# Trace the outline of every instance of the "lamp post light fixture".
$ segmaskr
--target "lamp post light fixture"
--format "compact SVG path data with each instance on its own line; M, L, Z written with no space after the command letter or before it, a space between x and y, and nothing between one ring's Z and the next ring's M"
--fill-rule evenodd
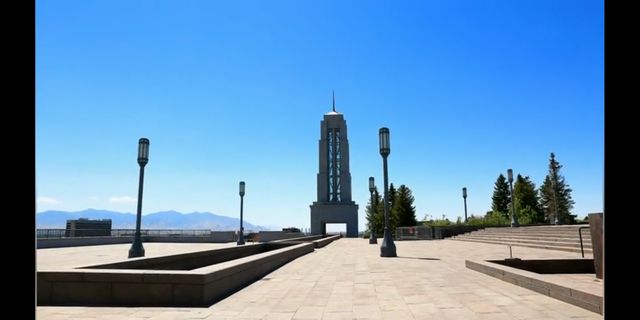
M369 227L370 229L370 233L369 244L377 244L377 239L375 235L375 229L374 225L376 209L377 209L374 204L374 200L373 195L375 188L375 184L374 177L369 177L369 189L371 197L371 202L372 220Z
M237 243L237 245L244 245L245 243L244 239L243 220L243 198L245 194L245 183L244 181L240 181L239 186L239 194L241 199L240 204L240 229L238 238Z
M468 222L467 213L467 205L466 201L467 195L467 188L465 187L463 187L462 192L464 201L465 219L465 223Z
M138 157L137 161L140 166L139 178L138 201L137 206L136 229L133 242L128 255L129 258L140 257L145 257L145 251L142 244L140 231L141 225L141 218L142 200L143 192L144 170L145 165L148 163L149 149L149 140L146 138L139 138Z
M397 255L395 245L392 238L389 222L389 211L388 181L387 158L390 153L390 144L389 129L385 127L379 129L379 141L380 153L383 159L384 192L384 236L381 248L381 257L396 257Z
M512 169L508 169L508 180L510 184L511 202L512 219L511 220L511 227L519 227L519 225L515 211L515 201L513 189L513 173Z

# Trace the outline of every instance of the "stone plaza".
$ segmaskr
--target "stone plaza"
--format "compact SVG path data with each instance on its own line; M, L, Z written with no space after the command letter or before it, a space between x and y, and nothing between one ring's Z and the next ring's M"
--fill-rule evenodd
M503 259L509 256L509 249L503 245L456 241L450 239L426 241L397 241L398 258L379 258L379 245L369 245L367 239L343 238L294 260L226 298L206 308L174 308L58 306L37 306L37 319L603 319L602 315L467 268L465 260ZM123 261L129 246L125 244L113 245L43 249L37 250L37 270L52 270L119 261ZM540 275L556 284L603 296L603 282L592 274L558 275ZM236 244L205 244L149 243L145 245L149 257L204 250ZM564 259L581 257L577 253L513 246L513 256L525 259Z

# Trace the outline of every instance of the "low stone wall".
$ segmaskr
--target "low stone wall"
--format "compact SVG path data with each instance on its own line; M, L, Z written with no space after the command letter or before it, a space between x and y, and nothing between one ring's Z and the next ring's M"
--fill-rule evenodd
M274 243L281 242L289 242L287 243L294 242L308 242L320 239L322 239L325 237L322 235L316 235L312 236L307 236L292 238L282 239L270 241Z
M529 271L517 269L485 261L479 261L465 260L465 266L470 269L480 272L499 279L534 291L548 296L574 305L596 313L603 314L603 296L594 294L546 281L544 277Z
M340 239L342 237L339 235L328 236L318 235L308 236L304 237L287 239L277 240L270 242L274 244L279 243L299 243L310 242L314 244L314 248L320 248L325 246L336 240Z
M63 238L55 238L37 239L37 249L67 247L82 246L101 245L112 244L133 243L133 236L125 236L123 237L85 237ZM207 236L142 236L142 242L149 242L186 243L223 243L236 241L235 231L220 231L214 232Z
M59 271L41 271L37 273L37 297L38 305L80 305L103 306L176 306L208 306L251 283L287 263L314 250L314 243L299 243L283 248L256 254L191 270L105 269L74 269ZM270 244L257 244L226 249L248 250ZM145 260L153 262L155 258L137 258L126 262L144 264Z
M132 243L134 237L80 237L78 238L57 238L37 239L37 249L81 246L102 245L113 244Z
M324 238L312 241L313 245L314 243L315 248L321 248L327 245L336 240L340 239L342 237L339 235L333 235L335 236L331 236Z
M257 234L256 238L256 242L267 242L276 240L287 239L298 238L306 236L302 233L287 233L280 231L261 231Z

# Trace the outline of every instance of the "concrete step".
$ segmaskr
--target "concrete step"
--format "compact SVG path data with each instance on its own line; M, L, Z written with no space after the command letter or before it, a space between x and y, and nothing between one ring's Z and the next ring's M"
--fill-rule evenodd
M580 253L581 251L579 247L578 248L562 246L539 245L535 244L519 243L513 243L512 246L517 246L534 248L543 249L563 251ZM450 238L453 240L460 241L464 241L484 243L494 244L501 245L507 245L510 243L505 243L500 241L496 241L481 239L481 240L461 238L459 237L457 238ZM592 254L592 250L589 248L584 248L585 254Z
M506 243L525 243L532 244L549 245L558 246L575 247L580 248L580 243L578 239L570 241L555 239L557 240L537 239L525 239L506 237L475 236L469 235L463 236L458 236L454 238L460 238L478 240L485 240L501 242ZM591 242L583 241L583 248L591 248Z
M567 236L542 235L532 234L527 234L505 233L493 233L476 232L472 233L467 233L458 236L466 235L464 236L471 236L494 237L506 237L522 239L529 239L552 240L577 241L579 241L580 237L579 235ZM583 242L592 238L590 236L582 235Z
M527 232L531 231L540 232L567 232L575 230L576 231L581 228L584 230L588 231L589 230L588 226L587 228L578 227L566 228L545 228L523 227L502 227L500 228L485 228L481 230L485 230L491 231L500 230L522 231Z
M473 232L471 233L467 233L468 235L489 236L504 237L531 238L541 238L564 239L579 239L579 235L577 234L566 235L562 234L558 235L559 234L545 234L523 233L510 233L506 232L502 233L492 232ZM590 239L590 234L584 234L583 232L582 236L583 240Z
M554 230L537 230L517 228L503 228L499 229L483 229L478 231L481 231L491 233L495 232L500 233L523 233L546 234L578 234L580 229ZM583 234L591 233L589 229L581 229Z
M581 224L577 225L554 225L532 226L521 226L517 228L511 228L510 226L498 227L488 227L484 230L506 229L532 230L558 230L573 229L577 229L581 227L589 227L589 225L587 224Z

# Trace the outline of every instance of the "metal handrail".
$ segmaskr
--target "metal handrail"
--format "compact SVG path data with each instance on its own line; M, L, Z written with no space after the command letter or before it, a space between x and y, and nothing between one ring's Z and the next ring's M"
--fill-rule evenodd
M583 229L587 229L591 227L579 227L578 230L579 235L580 243L582 258L584 258L584 252L582 236L581 231Z
M36 235L37 239L52 238L81 237L94 236L107 236L114 237L133 236L135 232L135 229L78 229L74 230L60 229L36 229ZM207 229L140 229L142 235L155 236L170 236L174 237L185 236L210 236L213 230ZM104 232L106 234L100 234Z

